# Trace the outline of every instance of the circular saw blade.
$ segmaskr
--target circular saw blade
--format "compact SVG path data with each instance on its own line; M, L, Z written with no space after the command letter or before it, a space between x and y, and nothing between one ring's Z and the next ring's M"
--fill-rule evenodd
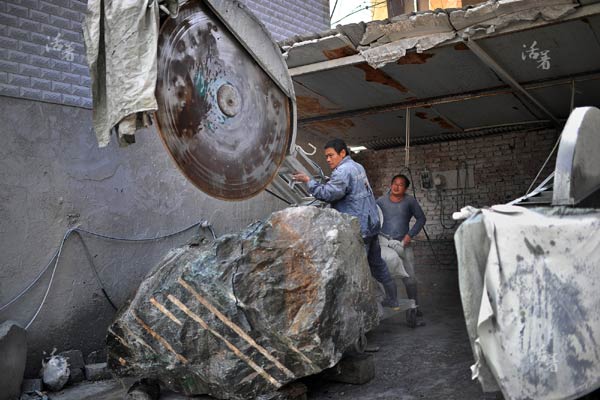
M218 19L198 1L189 3L181 9L177 18L167 20L161 28L158 50L158 75L156 93L158 110L156 114L160 135L169 152L185 176L197 187L211 196L226 200L240 200L252 197L259 193L271 182L286 155L288 143L292 135L290 100Z

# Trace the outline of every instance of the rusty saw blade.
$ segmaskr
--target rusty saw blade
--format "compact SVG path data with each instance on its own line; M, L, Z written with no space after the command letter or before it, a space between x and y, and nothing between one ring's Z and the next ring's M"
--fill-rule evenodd
M235 37L200 0L184 4L176 18L168 19L161 28L158 49L158 76L156 94L158 109L156 114L160 135L169 152L184 175L198 188L211 196L226 200L240 200L250 198L261 192L273 179L286 154L293 133L290 99L258 64Z

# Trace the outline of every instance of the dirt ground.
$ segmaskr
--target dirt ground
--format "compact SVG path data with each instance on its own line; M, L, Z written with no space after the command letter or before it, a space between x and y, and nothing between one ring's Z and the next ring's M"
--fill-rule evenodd
M338 399L390 399L401 400L424 399L458 399L462 400L479 399L502 399L495 394L483 394L478 383L470 379L470 366L473 360L461 309L456 271L427 270L420 275L420 288L425 326L414 329L407 328L403 314L387 319L377 328L368 334L369 345L380 346L379 352L374 353L376 373L375 379L365 385L354 385L329 382L316 378L304 380L308 387L308 399L313 400ZM122 399L128 386L128 382L105 381L70 388L50 396L51 400L82 400L86 399L103 400ZM164 395L162 399L184 399L184 396Z

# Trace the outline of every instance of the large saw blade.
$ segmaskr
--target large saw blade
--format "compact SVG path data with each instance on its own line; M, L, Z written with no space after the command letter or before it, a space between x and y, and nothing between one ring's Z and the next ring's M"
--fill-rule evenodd
M285 156L293 133L290 100L244 48L211 11L204 7L199 0L184 5L176 18L167 20L161 28L158 50L158 76L156 94L158 105L157 118L160 135L169 152L186 177L201 190L214 197L227 200L239 200L249 198L261 192L272 180Z

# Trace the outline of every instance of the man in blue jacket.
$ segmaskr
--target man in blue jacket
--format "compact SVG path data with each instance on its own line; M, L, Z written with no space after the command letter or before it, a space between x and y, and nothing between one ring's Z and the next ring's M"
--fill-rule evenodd
M382 258L378 237L380 229L380 222L376 202L365 171L361 165L351 159L348 148L342 139L333 139L324 146L326 160L332 171L331 179L326 183L321 184L301 173L295 174L294 179L308 184L308 190L316 199L330 203L332 207L340 212L346 213L358 218L361 226L361 232L367 253L368 261L373 277L383 285L386 293L386 298L382 304L386 307L398 308L397 288L385 262Z

